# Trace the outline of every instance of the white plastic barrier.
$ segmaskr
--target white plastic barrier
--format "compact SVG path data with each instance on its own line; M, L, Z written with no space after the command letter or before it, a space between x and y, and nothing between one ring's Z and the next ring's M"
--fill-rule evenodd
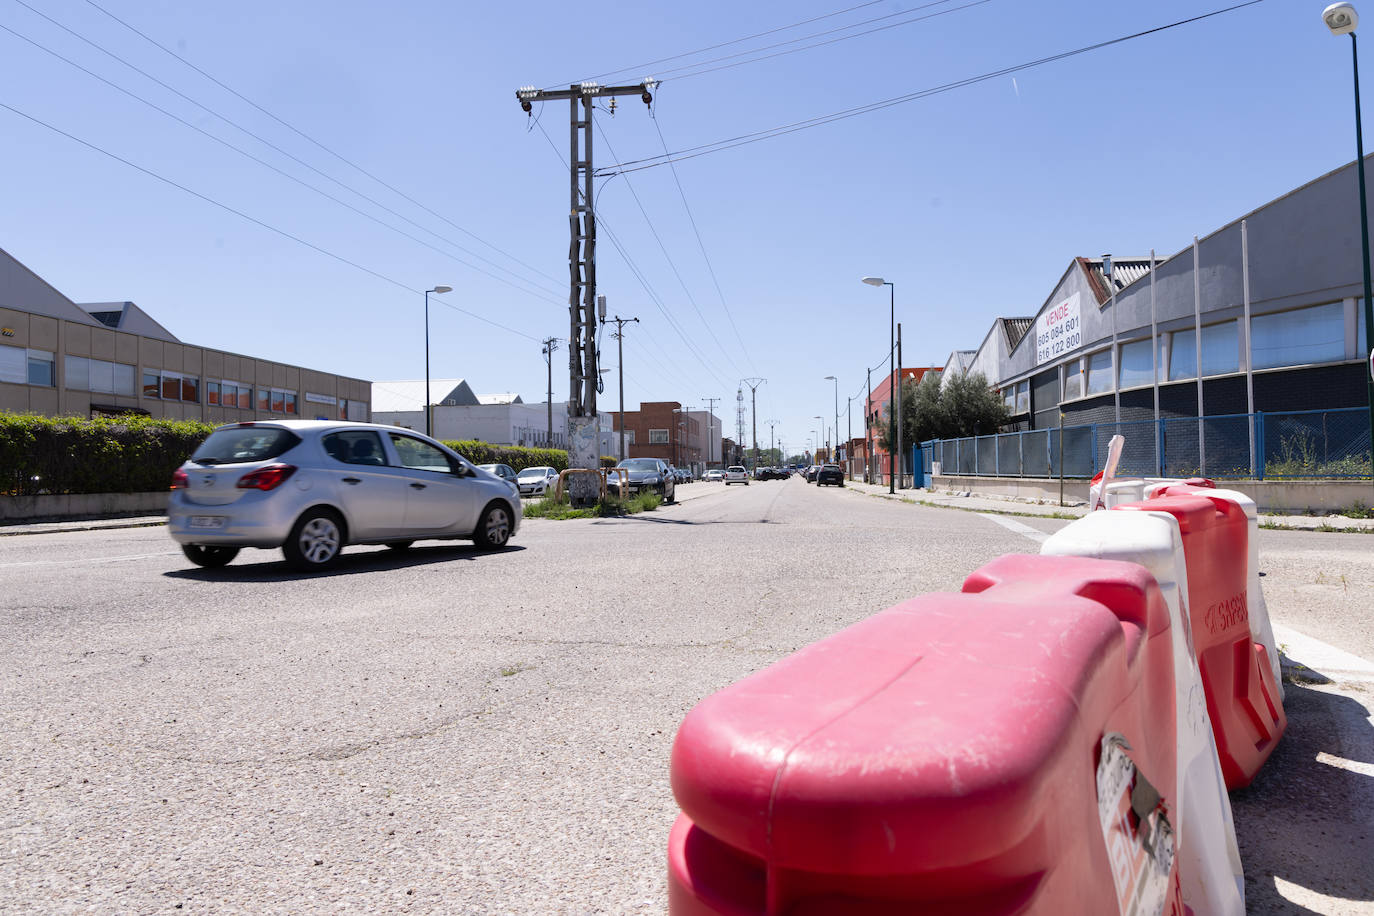
M1280 701L1285 698L1280 659L1261 586L1258 565L1258 521L1257 504L1248 496L1238 491L1227 489L1209 489L1207 495L1226 499L1238 505L1245 513L1247 520L1247 541L1248 547L1246 600L1251 634L1254 641L1264 646L1269 660ZM1171 484L1178 484L1182 481L1155 483L1146 487L1146 499Z
M1130 561L1142 565L1155 577L1169 606L1173 639L1178 750L1177 773L1178 798L1173 800L1183 900L1199 916L1242 916L1245 912L1243 875L1230 805L1207 712L1204 692L1191 638L1191 627L1187 605L1187 574L1178 522L1171 514L1148 512L1093 512L1060 530L1043 544L1041 554Z

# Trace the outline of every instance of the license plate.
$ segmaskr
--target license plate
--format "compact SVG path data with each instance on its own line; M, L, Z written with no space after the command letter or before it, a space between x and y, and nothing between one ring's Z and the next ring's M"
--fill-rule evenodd
M190 527L201 529L218 529L224 526L225 518L220 516L192 516L190 519Z

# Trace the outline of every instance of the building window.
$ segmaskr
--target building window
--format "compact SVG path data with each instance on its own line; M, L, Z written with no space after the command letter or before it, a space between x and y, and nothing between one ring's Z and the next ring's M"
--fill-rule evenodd
M635 429L624 429L623 432L627 446L635 444Z
M199 378L165 370L149 370L145 369L142 374L143 397L192 403L199 403ZM96 375L95 364L100 361L92 361L92 380L94 385Z
M1252 317L1252 366L1259 369L1339 361L1345 358L1345 329L1343 304L1339 302L1274 314Z
M1006 388L1002 390L1004 406L1008 413L1015 413L1015 385ZM876 424L878 422L876 415L871 421Z
M1074 359L1064 365L1064 387L1063 400L1069 400L1083 397L1084 392L1084 384L1082 365L1082 360Z
M1202 329L1202 346L1203 376L1211 376L1231 373L1239 371L1239 347L1238 324L1235 320L1207 326ZM1173 333L1169 351L1169 381L1197 378L1197 358L1194 329L1185 329Z
M220 403L220 382L216 381L207 381L206 386L206 404L212 406L218 406Z
M1106 349L1090 355L1087 359L1087 387L1086 394L1090 396L1111 391L1113 370L1111 349Z
M1152 338L1123 344L1120 348L1120 373L1119 384L1122 389L1152 384L1154 375Z
M66 356L64 366L64 384L67 389L98 393L131 396L135 394L134 386L135 366L73 356Z
M270 389L257 388L257 409L262 412L269 412L271 403L271 394Z
M649 431L649 445L662 444L669 444L669 430L665 429L651 429Z
M1017 383L1016 391L1015 413L1019 414L1028 413L1030 408L1030 397L1029 380Z
M55 387L55 371L54 354L50 352L7 346L0 346L0 382Z

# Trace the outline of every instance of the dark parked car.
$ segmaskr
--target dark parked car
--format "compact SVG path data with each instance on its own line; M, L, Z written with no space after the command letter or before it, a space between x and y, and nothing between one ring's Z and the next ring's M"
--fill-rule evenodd
M667 504L675 502L676 478L667 462L656 458L628 458L620 461L616 466L628 470L629 488L632 494L647 490L658 492ZM618 475L611 475L613 483Z
M820 468L818 465L810 465L805 472L805 478L808 483L816 482L817 474Z
M506 464L484 464L476 466L480 469L499 477L512 483L516 483L517 479L517 475L513 468Z
M821 467L817 472L816 481L817 486L826 485L844 486L844 473L839 465L828 464Z

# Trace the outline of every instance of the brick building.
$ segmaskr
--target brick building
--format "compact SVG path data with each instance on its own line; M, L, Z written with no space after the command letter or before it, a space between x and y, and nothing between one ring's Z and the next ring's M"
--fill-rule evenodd
M681 403L676 401L641 402L639 410L624 412L624 424L627 457L658 457L676 466L689 467L699 472L704 466L705 457L710 450L704 438L706 427L699 419L701 412L684 409ZM616 414L612 423L617 436L620 429L620 415Z

